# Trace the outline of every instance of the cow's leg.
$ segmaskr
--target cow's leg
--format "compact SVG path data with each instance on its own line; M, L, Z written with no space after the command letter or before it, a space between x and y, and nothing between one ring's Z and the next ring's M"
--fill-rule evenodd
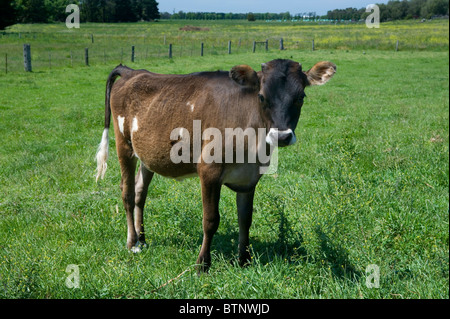
M145 168L145 167L141 162L138 172L136 176L135 195L134 221L135 231L138 237L138 241L135 250L138 251L142 248L146 246L145 239L145 235L143 219L143 212L146 199L147 195L148 187L153 177L154 173Z
M123 147L117 146L119 161L121 169L121 182L122 198L124 206L126 212L127 222L127 248L132 250L136 244L137 240L137 236L136 231L134 225L134 219L133 215L135 204L135 176L136 164L137 160L132 154L132 150L130 146L127 145Z
M237 193L236 197L237 209L238 213L239 235L239 262L240 266L244 266L249 263L251 259L249 251L249 229L251 225L252 221L254 190L247 193Z
M221 184L217 179L211 179L209 175L204 178L200 175L201 181L202 193L203 215L203 229L204 235L201 250L196 263L199 265L198 272L207 272L211 264L211 259L210 250L213 237L218 228L220 220L219 209L219 204Z

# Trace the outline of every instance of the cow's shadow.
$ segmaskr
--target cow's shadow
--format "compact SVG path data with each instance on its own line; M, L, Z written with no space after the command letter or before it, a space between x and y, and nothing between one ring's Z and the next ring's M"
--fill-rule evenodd
M318 226L314 230L320 241L321 259L310 255L303 244L303 236L300 234L293 235L289 229L280 226L277 239L269 240L262 240L258 238L250 238L251 247L250 252L252 256L256 256L257 262L264 265L275 260L282 260L288 263L297 263L302 262L315 263L321 267L325 266L329 268L333 276L337 278L345 278L358 281L362 274L355 267L350 260L348 251L338 243L330 239L326 233ZM214 250L226 260L229 260L231 264L237 265L238 258L237 254L238 250L238 232L232 229L228 229L217 233L214 238L212 249Z

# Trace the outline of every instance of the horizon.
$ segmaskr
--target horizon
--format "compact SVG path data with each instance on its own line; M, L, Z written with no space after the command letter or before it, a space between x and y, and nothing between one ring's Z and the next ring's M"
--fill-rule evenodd
M326 15L328 11L336 9L356 8L359 9L367 7L367 5L375 3L377 4L389 2L387 0L375 1L365 0L344 0L340 1L328 0L319 0L302 4L303 1L279 0L275 3L268 0L249 0L245 1L239 0L231 0L224 2L205 0L193 0L188 3L183 0L160 0L158 6L160 12L176 13L180 11L187 12L205 12L228 13L267 13L280 13L289 11L293 15L300 13L310 12L314 12L318 15Z

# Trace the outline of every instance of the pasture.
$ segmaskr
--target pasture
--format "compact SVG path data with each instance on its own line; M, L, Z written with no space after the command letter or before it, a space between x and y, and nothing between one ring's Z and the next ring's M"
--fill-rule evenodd
M290 58L303 64L305 70L321 60L329 60L337 65L337 73L325 87L309 87L296 133L298 144L280 150L278 174L263 177L256 189L253 223L250 230L252 264L248 268L237 267L238 226L234 193L224 187L220 201L221 222L212 247L213 264L208 275L197 276L194 267L202 239L201 189L198 178L178 182L155 175L149 190L144 217L148 248L136 255L126 250L126 219L120 195L120 172L112 137L106 177L97 184L95 181L95 155L104 125L104 93L107 74L121 61L117 56L103 61L100 56L133 45L133 37L140 39L143 24L89 25L83 30L83 42L92 40L84 34L97 34L91 47L99 46L98 64L94 59L89 68L78 63L72 67L66 55L71 43L82 49L86 44L68 40L51 28L62 30L61 25L38 26L18 25L0 39L0 53L18 51L21 57L21 45L28 39L36 53L52 48L63 55L62 63L34 65L34 73L24 73L19 57L19 66L7 74L0 72L0 298L449 298L449 52L448 52L448 21L432 24L405 25L386 24L374 31L384 35L393 25L407 33L426 34L426 27L437 30L436 47L410 47L397 52L381 44L387 41L380 35L380 47L366 47L351 41L312 50L308 47L295 46L295 38L289 37L287 50L252 51L245 45L258 32L263 40L280 38L284 28L293 26L280 23L266 30L255 24L257 31L240 27L223 26L227 32L220 33L220 21L208 36L225 45L231 36L227 32L235 32L232 41L241 37L242 50L231 54L205 54L204 57L183 53L170 60L161 54L149 54L131 63L127 57L124 63L133 68L145 68L158 73L190 73L191 71L228 70L238 64L247 64L259 71L260 64L276 58ZM159 22L160 33L155 33L163 49L161 34L165 31L170 38L199 36L204 33L188 34L178 31L181 22ZM367 265L378 265L381 274L379 288L366 287ZM66 284L69 264L79 266L80 288L70 288ZM334 26L312 26L310 32L328 33L332 39ZM360 36L370 36L370 30L360 30ZM187 269L181 277L161 287ZM18 31L27 32L13 39Z

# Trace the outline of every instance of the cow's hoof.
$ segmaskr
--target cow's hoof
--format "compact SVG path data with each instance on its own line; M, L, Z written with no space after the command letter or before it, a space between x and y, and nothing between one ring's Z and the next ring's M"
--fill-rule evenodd
M142 252L143 249L147 248L147 244L144 242L140 242L138 241L135 246L134 245L131 249L131 252L135 253L139 253Z
M209 257L207 260L202 259L204 258L199 258L197 261L197 267L196 265L197 274L198 276L208 273L211 265L211 261Z

